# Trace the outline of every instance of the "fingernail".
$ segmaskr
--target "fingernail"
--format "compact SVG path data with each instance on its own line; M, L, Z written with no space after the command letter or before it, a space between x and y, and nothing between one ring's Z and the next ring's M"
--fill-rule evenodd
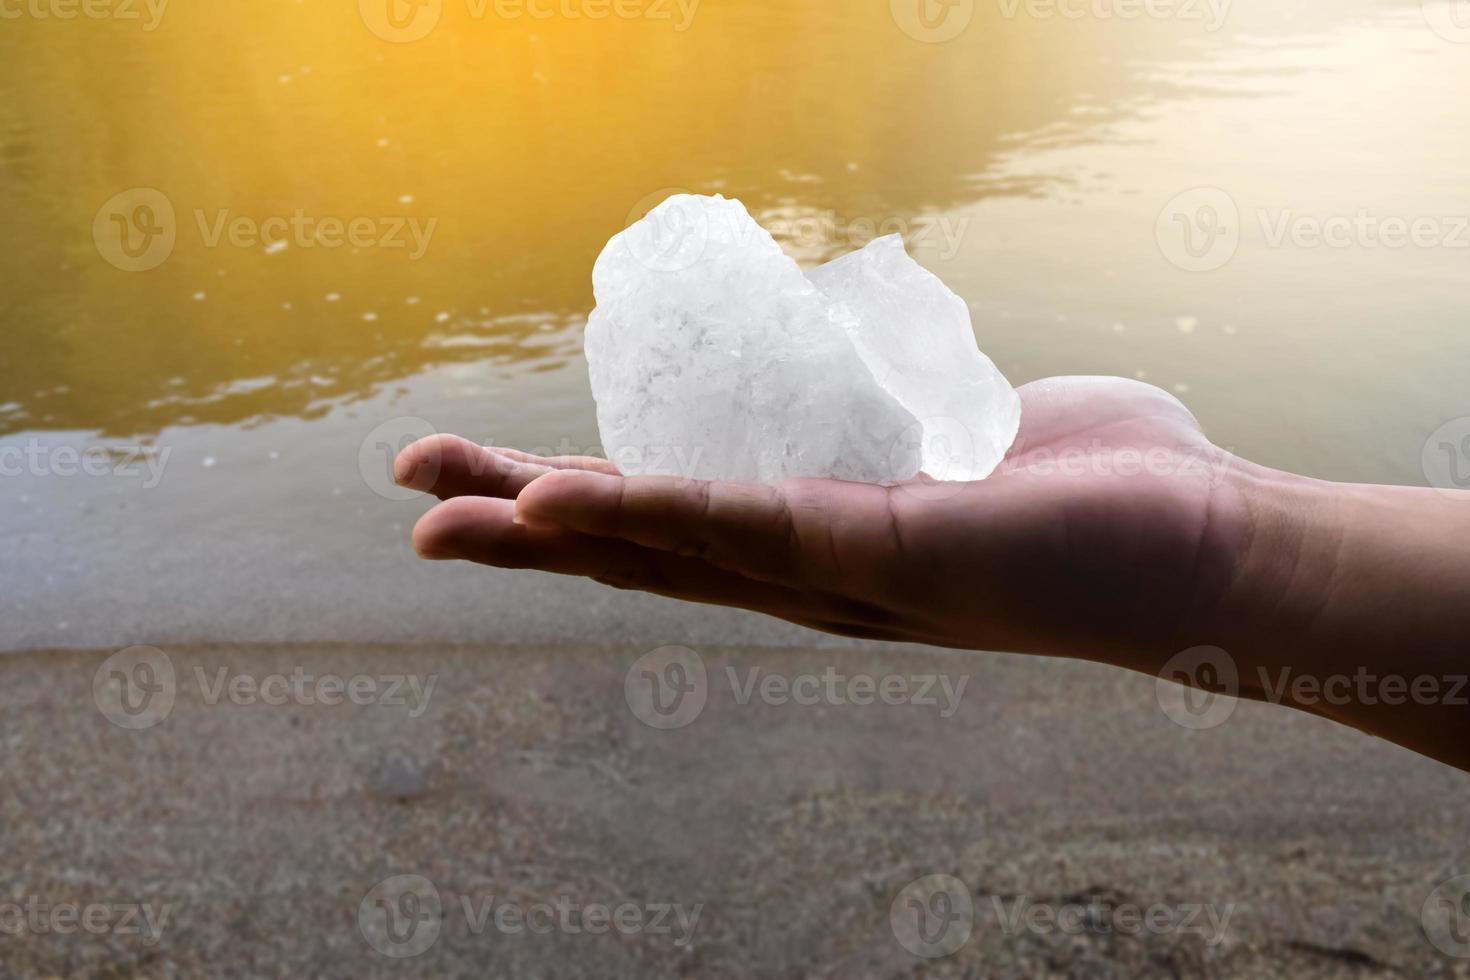
M555 522L534 516L529 516L525 514L518 508L512 513L512 524L526 528L543 530L560 527Z
M413 484L420 468L418 456L410 457L406 455L401 455L394 461L393 475L395 482L401 486L411 489L422 489Z

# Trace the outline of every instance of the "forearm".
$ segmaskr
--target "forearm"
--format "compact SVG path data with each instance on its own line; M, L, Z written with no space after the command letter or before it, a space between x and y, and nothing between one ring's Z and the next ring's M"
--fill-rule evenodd
M1415 488L1331 484L1245 465L1233 478L1233 487L1249 516L1251 531L1231 589L1215 618L1214 631L1238 665L1242 694L1300 708L1358 728L1467 770L1470 764L1470 494Z

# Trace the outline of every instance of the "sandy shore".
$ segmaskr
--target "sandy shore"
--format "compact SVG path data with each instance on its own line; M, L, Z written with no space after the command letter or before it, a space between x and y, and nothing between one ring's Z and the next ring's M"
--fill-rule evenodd
M1424 936L1420 911L1439 882L1465 871L1464 819L1470 782L1450 769L1317 719L1244 703L1221 728L1190 734L1164 717L1150 680L1083 664L900 648L840 652L702 648L704 707L685 726L660 731L639 719L647 708L624 685L639 648L166 647L172 704L151 703L138 730L117 726L116 688L92 683L111 651L51 651L0 656L0 727L5 791L0 800L0 976L891 977L1466 976L1470 962L1441 955ZM891 915L929 875L951 875L969 898L968 937L951 955L927 960L906 949ZM68 906L139 907L132 932L111 912L104 929L62 932L50 912ZM355 704L314 704L327 674L362 678ZM1129 929L1128 908L1171 916L1167 928ZM541 907L551 932L516 931L516 915ZM890 703L861 704L864 677L889 685ZM624 911L623 928L593 933L598 908ZM35 910L24 929L6 903Z

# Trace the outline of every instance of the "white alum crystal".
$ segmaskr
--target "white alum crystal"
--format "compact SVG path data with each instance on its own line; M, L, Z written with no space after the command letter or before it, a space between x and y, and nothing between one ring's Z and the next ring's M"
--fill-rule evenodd
M824 477L871 483L899 483L922 472L938 480L981 480L995 469L1015 438L1020 419L1020 398L976 344L966 303L908 256L898 235L884 238L805 275L737 200L677 194L608 242L593 270L596 306L588 322L585 343L603 448L624 473L773 483L796 477Z
M890 235L812 271L808 277L834 302L844 303L858 315L848 334L877 383L910 411L921 427L922 471L935 479L961 481L984 479L998 466L1017 435L1021 409L1019 396L990 360L978 349L967 303L906 253L901 235Z

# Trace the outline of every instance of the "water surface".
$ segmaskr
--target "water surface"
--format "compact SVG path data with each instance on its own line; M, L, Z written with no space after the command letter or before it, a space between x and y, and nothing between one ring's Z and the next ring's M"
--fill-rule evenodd
M418 7L363 4L271 1L249 7L168 4L156 22L24 15L0 23L0 264L6 356L0 362L0 446L27 448L40 462L0 481L4 530L19 550L6 600L33 615L32 639L55 633L69 595L128 596L128 562L151 561L154 590L199 592L282 575L280 541L311 554L397 554L419 504L381 496L391 446L418 425L527 447L595 448L597 440L580 348L593 260L608 237L673 189L738 196L808 265L892 231L971 303L980 343L1016 383L1063 372L1138 376L1180 394L1219 442L1267 463L1332 478L1423 483L1426 438L1469 410L1467 173L1470 169L1470 37L1435 0L1249 0L1178 4L1172 16L1128 19L1088 3L1047 18L1045 5L980 0L947 8L887 3L631 3L599 20L574 0L528 8L454 0ZM153 459L159 474L69 477L55 455L62 446L116 460ZM204 541L228 533L237 552L226 571ZM1420 241L1386 246L1395 222L1420 226ZM1313 226L1350 230L1345 240L1312 240Z

